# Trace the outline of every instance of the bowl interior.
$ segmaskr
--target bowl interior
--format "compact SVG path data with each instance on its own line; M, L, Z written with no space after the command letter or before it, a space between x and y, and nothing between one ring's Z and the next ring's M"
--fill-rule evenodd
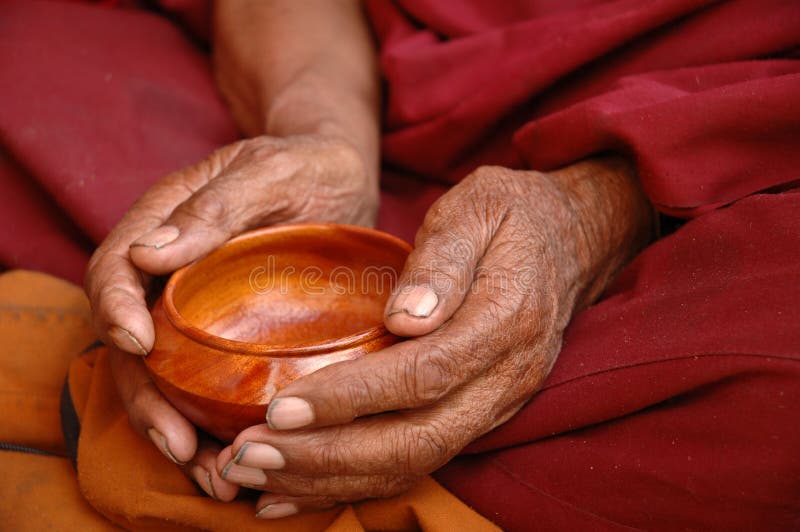
M300 347L335 341L382 326L383 309L393 289L410 249L405 243L388 235L368 229L331 225L281 226L260 230L240 236L174 275L167 291L177 313L189 324L211 335L225 339L280 348Z

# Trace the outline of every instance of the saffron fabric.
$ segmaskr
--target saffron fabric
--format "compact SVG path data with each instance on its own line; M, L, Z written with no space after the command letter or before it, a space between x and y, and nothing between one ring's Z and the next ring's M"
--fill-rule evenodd
M113 384L105 347L92 347L96 342L90 323L89 303L79 287L41 273L16 270L0 275L0 391L0 443L23 447L0 450L0 464L6 477L0 485L0 507L4 529L21 531L58 530L118 530L120 526L130 530L213 530L217 531L266 530L326 531L403 530L494 532L498 529L428 478L402 496L266 523L255 518L254 498L224 504L210 499L152 446L149 441L133 432ZM69 403L77 412L80 424L76 475L58 418L67 369Z

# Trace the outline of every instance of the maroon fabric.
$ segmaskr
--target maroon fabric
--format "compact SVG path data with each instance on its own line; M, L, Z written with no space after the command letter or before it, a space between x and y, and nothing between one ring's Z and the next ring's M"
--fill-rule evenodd
M650 247L631 264L603 301L579 315L570 325L557 363L542 392L509 422L470 447L475 456L459 458L438 472L436 478L454 493L505 528L519 530L534 522L543 530L618 529L633 527L644 529L791 530L800 525L800 439L796 406L800 400L800 272L800 192L777 195L758 195L706 215Z
M800 177L800 63L789 58L800 42L800 6L795 2L612 1L603 3L521 2L459 1L409 0L390 3L377 0L369 4L381 45L381 64L389 86L384 156L393 166L453 184L480 163L548 170L603 151L621 151L634 161L647 194L660 211L677 216L700 217L648 249L627 270L601 303L581 314L570 324L560 358L542 393L508 423L476 443L436 475L445 486L506 529L594 529L645 528L786 529L800 526L800 431L792 406L800 399L800 330L795 302L800 294L800 194L746 196L769 189L791 187Z
M800 4L794 1L612 1L374 0L367 4L380 46L387 91L385 160L394 170L384 176L380 227L410 239L426 209L445 189L481 163L548 170L603 151L619 151L634 160L647 193L661 212L694 219L640 254L598 304L577 316L567 331L564 348L544 390L511 421L475 443L436 475L449 489L502 526L511 530L656 528L785 529L800 528L800 429L794 407L800 398L800 310L800 194L793 192L800 160L800 64L793 58L800 40ZM0 238L0 259L6 266L42 268L73 279L86 261L89 243L101 239L134 199L158 177L195 160L238 135L215 91L204 56L177 26L157 14L109 6L16 1L5 3L0 18L0 99L0 142L6 156L0 161L0 220L8 230ZM207 2L192 5L177 0L161 2L201 36L207 29Z
M0 258L6 266L43 269L79 282L89 254L85 248L76 250L73 242L53 236L43 240L41 226L50 219L69 220L92 242L100 242L133 201L161 176L199 160L218 147L238 139L238 132L210 78L207 58L193 46L182 31L163 16L135 9L57 2L4 1L0 18L0 67L4 81L0 90L0 142L6 155L22 173L0 167L4 187L0 204L3 217L16 218L15 232L5 234L0 241ZM26 218L19 211L24 203L32 203Z
M178 22L202 37L208 32L209 2L160 1L171 17L127 7L111 8L120 1L89 4L74 2L11 0L4 2L0 14L0 70L5 81L0 88L0 174L0 222L6 230L0 234L0 266L41 270L80 283L91 251L91 242L99 243L137 197L161 176L206 157L212 150L238 139L239 133L217 93L209 73L207 55L194 46ZM403 204L406 216L380 217L381 227L412 241L417 226L426 209L444 189L400 176L387 178L385 204Z
M389 84L388 129L384 144L384 159L400 168L453 183L480 163L550 169L605 150L621 151L635 160L651 201L664 212L693 216L757 191L797 179L800 129L800 62L752 59L786 55L797 48L800 9L795 1L746 0L717 5L713 2L672 0L649 2L622 0L569 9L559 2L559 12L551 12L552 2L509 2L494 19L482 15L492 11L497 2L478 0L369 2L382 43L381 63Z

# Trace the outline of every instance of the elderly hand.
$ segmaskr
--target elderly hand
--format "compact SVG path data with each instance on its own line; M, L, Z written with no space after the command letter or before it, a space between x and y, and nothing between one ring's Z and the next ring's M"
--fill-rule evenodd
M467 444L511 418L541 386L557 358L564 330L576 310L594 300L617 270L647 242L653 214L630 169L619 159L607 159L580 163L551 174L492 167L481 168L452 189L430 209L399 282L400 288L386 306L385 325L397 335L416 337L360 359L332 365L300 379L280 391L269 407L266 424L245 429L217 458L218 471L225 480L266 491L258 501L259 517L272 518L327 507L338 502L395 495L447 462Z
M92 306L95 329L103 341L114 348L111 354L114 377L134 428L147 437L172 461L184 465L205 491L219 498L230 499L236 494L236 488L218 478L214 464L217 448L206 447L196 454L197 440L194 427L163 398L149 378L141 359L122 352L146 355L153 346L154 336L153 324L144 298L153 275L166 274L202 256L234 236L248 229L284 222L321 221L368 225L372 223L377 204L375 181L358 151L340 138L315 135L280 138L264 136L238 142L219 150L198 164L165 177L140 198L96 251L89 266L84 285Z

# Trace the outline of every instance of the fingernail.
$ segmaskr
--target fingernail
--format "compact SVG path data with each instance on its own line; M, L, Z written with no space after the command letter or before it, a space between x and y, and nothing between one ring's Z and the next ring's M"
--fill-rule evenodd
M147 430L148 435L152 441L163 454L176 465L185 465L185 463L177 459L170 450L165 436L153 427L152 427Z
M232 460L226 465L221 474L222 478L230 482L244 485L260 487L265 485L267 479L265 473L260 469L238 465Z
M178 227L167 225L158 228L143 235L131 244L130 247L151 247L157 249L161 248L177 239L180 234Z
M429 317L439 303L437 294L429 288L422 286L415 286L411 287L405 287L397 296L388 315L403 312L415 317L425 318Z
M284 502L282 503L277 503L269 504L260 509L256 514L256 517L262 519L275 519L289 516L298 513L298 509L297 505L293 503Z
M285 465L285 460L281 453L271 445L251 442L245 442L240 449L233 460L235 464L262 469L273 470L277 470L282 469Z
M314 415L311 405L306 401L297 397L284 397L272 401L269 406L266 417L267 423L272 429L279 430L286 430L298 428L308 425L314 421Z
M107 334L120 349L132 353L139 354L146 357L148 353L138 339L125 329L118 326L113 326L108 329Z
M197 465L192 468L192 475L198 485L202 488L205 493L214 499L218 500L212 481L211 474L206 470L200 466Z

